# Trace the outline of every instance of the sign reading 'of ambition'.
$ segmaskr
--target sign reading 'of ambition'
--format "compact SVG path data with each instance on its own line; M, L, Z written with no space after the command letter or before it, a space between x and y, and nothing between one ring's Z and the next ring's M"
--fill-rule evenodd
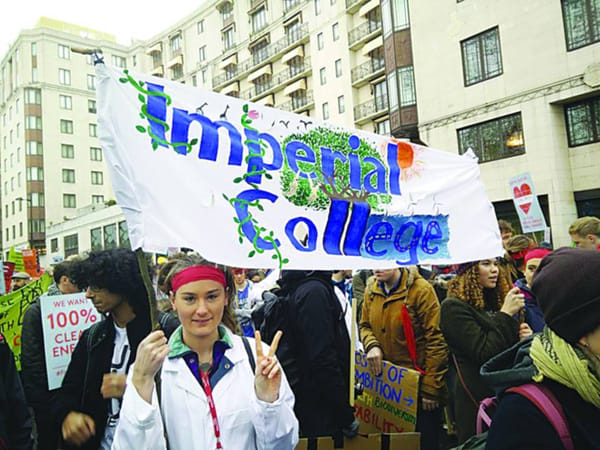
M126 218L133 248L162 252L173 246L193 248L208 259L233 266L298 269L381 268L399 265L456 263L502 255L502 247L494 212L481 184L477 162L472 154L460 156L360 131L345 129L304 116L285 112L170 81L97 64L99 136L106 155L115 194Z

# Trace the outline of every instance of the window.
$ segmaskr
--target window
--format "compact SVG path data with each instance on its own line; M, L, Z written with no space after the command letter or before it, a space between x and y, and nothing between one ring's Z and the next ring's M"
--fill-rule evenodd
M322 68L321 68L319 72L320 76L320 83L321 85L325 85L326 83L326 68L324 67Z
M122 221L118 223L119 229L119 246L123 248L131 248L131 245L128 233L127 225L126 221Z
M385 136L390 134L390 123L389 119L387 119L380 122L376 123L376 127L375 130L376 134L380 135Z
M251 15L252 33L256 33L265 28L267 24L267 18L266 7L262 6Z
M75 170L73 169L62 169L62 179L63 183L75 183Z
M26 170L26 180L29 181L43 181L44 177L43 170L43 168L39 167L27 167Z
M565 115L567 130L568 142L570 147L578 146L600 141L600 96L582 101L565 105Z
M92 195L92 204L103 204L104 202L104 196L102 195Z
M461 44L465 87L500 75L503 73L502 68L500 45L498 28L497 27L460 42Z
M34 233L45 233L45 220L43 219L32 219L30 220L31 232Z
M207 70L205 69L203 70L202 70L201 74L202 78L202 82L205 83L206 83L207 77Z
M66 134L73 134L73 121L69 120L61 119L60 122L60 129L61 133Z
M74 146L70 144L61 144L61 157L67 159L73 159L74 157Z
M91 90L95 90L96 89L95 84L95 79L96 79L95 75L89 74L87 76L87 89Z
M169 40L169 46L171 54L173 54L177 53L181 50L182 44L182 37L181 33L179 33L174 36L172 36Z
M42 118L39 116L26 116L25 119L25 124L24 122L25 129L38 129L38 130L42 129Z
M386 81L382 81L373 85L373 89L376 111L383 109L388 106L387 99L388 94L387 89L387 85Z
M103 183L103 173L98 171L92 171L91 174L91 184L94 185L102 185Z
M291 22L285 26L285 33L287 40L288 45L294 45L297 41L301 39L302 29L302 24L299 18Z
M42 142L32 141L27 141L26 144L26 154L31 155L42 155L43 153L43 147Z
M51 252L54 253L58 251L58 238L52 238L50 242Z
M121 56L116 55L112 55L112 64L116 67L122 68L126 68L126 58Z
M38 68L36 67L32 67L31 70L31 81L35 83L38 82Z
M600 3L596 0L561 0L567 49L569 51L589 45L596 42L600 41Z
M206 46L201 46L203 47L199 48L199 60L200 62L204 62L206 59Z
M416 104L416 99L414 79L414 75L413 66L409 66L398 69L398 75L400 95L400 107L410 106Z
M268 48L269 45L267 39L262 40L253 46L251 50L252 55L254 64L258 64L268 58L269 55Z
M338 78L342 76L342 63L341 59L337 59L335 62L335 68L336 78Z
M233 18L233 3L228 1L224 4L223 5L220 10L223 22L225 22L232 18Z
M342 96L338 96L337 100L338 106L338 112L339 114L343 114L345 111L345 102L343 94Z
M72 97L67 95L59 95L59 104L61 109L70 110L72 110Z
M99 147L90 147L90 160L93 161L102 161L102 149Z
M70 48L67 46L59 44L58 47L58 57L62 59L70 59Z
M197 23L197 33L199 34L203 32L204 32L204 19L203 19L198 22Z
M88 112L94 114L97 112L96 105L96 100L88 99Z
M91 123L89 125L89 136L92 137L97 137L97 124Z
M38 43L34 42L32 43L31 44L31 56L36 56L37 54L37 44Z
M315 16L318 16L321 12L321 0L314 0L314 10Z
M230 27L222 32L223 49L226 51L234 47L234 27Z
M66 208L76 208L76 195L74 194L63 194L63 207Z
M176 64L172 67L171 71L171 75L174 80L176 80L182 77L183 77L183 66L180 64Z
M28 197L30 201L31 206L34 207L44 207L45 205L45 198L44 193L40 193L35 192L31 193L30 193Z
M25 98L24 102L27 104L41 104L41 91L38 89L34 89L28 88L30 89L25 89L24 98Z
M339 22L338 24L337 22L332 25L332 31L333 41L337 41L339 38Z
M328 120L329 118L329 107L328 102L326 102L322 104L322 112L323 120Z
M64 69L59 69L59 83L62 85L71 85L71 75L70 70Z
M322 32L321 32L317 34L317 42L318 50L322 50L324 47L324 36Z
M471 148L479 159L479 162L491 161L523 154L525 153L521 113L514 114L467 127L457 130L458 136L459 151L461 155Z
M97 227L90 230L90 238L91 250L93 251L102 249L102 229L101 227Z
M117 237L116 224L111 224L103 227L104 237L104 248L106 249L117 248Z
M73 234L64 237L64 257L66 258L73 255L77 255L79 253L78 246L78 234Z

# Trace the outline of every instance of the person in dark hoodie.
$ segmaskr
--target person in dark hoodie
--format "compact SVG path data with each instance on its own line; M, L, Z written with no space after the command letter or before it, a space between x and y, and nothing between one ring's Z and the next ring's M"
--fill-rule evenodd
M348 438L357 434L358 424L354 417L354 411L349 402L349 394L350 340L341 306L335 295L331 279L331 271L282 271L282 276L278 283L281 289L276 293L280 296L289 295L294 318L291 330L284 330L284 338L292 339L299 371L296 383L290 383L296 399L294 411L299 421L301 437L336 436L343 432Z
M530 327L534 333L542 331L545 324L542 312L537 301L531 289L533 277L543 258L552 252L550 250L542 248L535 248L527 252L524 258L524 277L517 280L514 284L524 296L525 302L525 307L522 311L524 315L524 320Z
M481 375L494 389L500 399L487 438L487 450L525 449L532 450L563 450L565 446L558 433L540 409L525 397L517 393L505 392L508 388L534 382L548 390L562 408L574 449L600 449L600 345L600 284L597 277L600 272L600 253L595 250L572 248L561 248L544 258L533 280L532 289L537 298L544 315L547 325L542 332L527 339L488 361L482 368Z

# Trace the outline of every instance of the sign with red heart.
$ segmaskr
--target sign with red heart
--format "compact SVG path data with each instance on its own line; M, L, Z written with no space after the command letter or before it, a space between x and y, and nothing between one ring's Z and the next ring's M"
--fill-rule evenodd
M513 201L519 217L522 229L524 233L539 231L545 231L547 227L545 219L537 198L531 176L528 172L511 178L509 182L513 197Z
M513 195L515 200L519 199L518 205L527 215L531 206L531 202L530 200L532 195L530 185L524 182L520 187L516 185L513 189Z

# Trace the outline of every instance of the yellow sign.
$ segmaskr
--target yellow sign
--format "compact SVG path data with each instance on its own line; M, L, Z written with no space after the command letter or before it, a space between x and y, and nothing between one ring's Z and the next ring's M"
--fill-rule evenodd
M8 262L12 262L15 264L14 271L15 272L24 272L24 266L23 257L22 253L18 251L13 247L9 248L9 252L7 260Z
M50 275L46 273L39 279L14 292L0 297L0 332L4 337L12 351L15 357L15 363L20 371L21 339L21 332L23 324L24 313L31 304L41 295L46 291L53 281Z

